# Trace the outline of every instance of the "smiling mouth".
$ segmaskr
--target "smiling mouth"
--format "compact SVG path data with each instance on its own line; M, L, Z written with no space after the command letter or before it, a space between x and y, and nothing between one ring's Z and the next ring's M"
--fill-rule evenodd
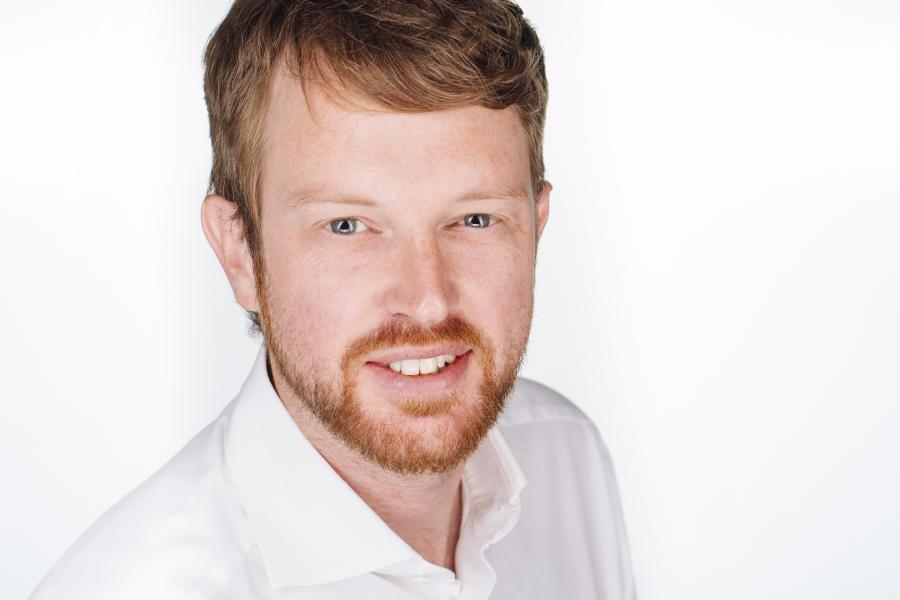
M435 354L429 357L404 357L394 354L390 359L386 358L368 361L366 364L385 367L405 376L425 376L441 372L461 357L469 353L471 348L453 353Z
M405 376L420 377L436 374L441 372L459 357L452 354L446 354L427 358L417 359L404 359L395 361L383 366L386 366L396 372Z
M421 394L426 393L439 393L449 391L461 383L466 372L472 350L468 350L448 361L441 367L436 366L438 357L433 357L426 359L412 359L412 364L406 363L406 372L404 372L404 360L396 361L391 364L386 364L370 361L365 364L375 376L375 380L385 386L398 392ZM434 360L433 371L429 372L432 368L431 360ZM413 367L421 367L413 373ZM425 368L421 370L422 362Z

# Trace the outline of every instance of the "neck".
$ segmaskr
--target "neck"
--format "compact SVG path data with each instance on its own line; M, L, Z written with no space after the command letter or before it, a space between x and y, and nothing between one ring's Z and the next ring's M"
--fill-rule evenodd
M463 465L444 473L409 476L387 471L362 457L335 438L303 404L300 400L283 394L289 387L280 384L276 374L273 382L280 398L297 426L318 452L391 529L430 563L455 571L455 553L461 524L462 510L462 477Z

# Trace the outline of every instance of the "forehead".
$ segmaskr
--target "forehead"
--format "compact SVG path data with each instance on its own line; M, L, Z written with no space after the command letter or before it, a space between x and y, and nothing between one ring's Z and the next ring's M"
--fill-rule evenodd
M473 106L426 112L392 112L359 95L335 98L314 84L301 85L299 80L279 70L273 79L269 104L263 126L263 160L262 179L263 197L286 198L301 191L327 190L385 196L420 195L437 196L476 189L530 190L528 139L520 118L513 108L497 109Z

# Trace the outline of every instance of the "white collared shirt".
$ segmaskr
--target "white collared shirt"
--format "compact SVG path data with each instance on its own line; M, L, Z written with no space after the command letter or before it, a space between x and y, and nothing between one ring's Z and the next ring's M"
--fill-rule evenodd
M361 499L304 437L282 405L268 377L264 346L239 394L220 415L157 472L98 519L62 556L31 596L32 600L308 600L401 600L405 599L512 600L539 599L630 600L635 597L627 542L616 483L609 455L593 423L575 406L552 389L520 377L501 418L463 468L463 519L455 557L456 572L428 562L401 538Z

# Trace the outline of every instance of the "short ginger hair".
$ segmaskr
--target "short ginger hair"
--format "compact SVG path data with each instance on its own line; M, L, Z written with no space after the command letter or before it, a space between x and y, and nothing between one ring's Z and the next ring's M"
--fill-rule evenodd
M314 81L333 91L343 89L370 99L387 110L402 112L424 112L473 105L497 109L514 106L527 135L533 193L538 194L544 179L543 132L548 99L543 51L536 33L516 4L509 0L237 0L209 40L204 55L204 92L208 109L213 158L208 191L232 201L257 273L262 271L260 180L263 124L275 69L282 65L302 81ZM261 331L257 313L248 310L255 331Z

